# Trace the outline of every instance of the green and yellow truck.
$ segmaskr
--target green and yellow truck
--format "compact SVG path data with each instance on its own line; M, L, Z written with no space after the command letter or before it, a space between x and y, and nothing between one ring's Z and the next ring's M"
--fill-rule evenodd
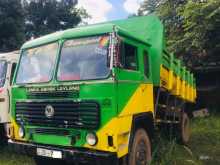
M34 156L37 164L44 164L49 160L65 160L77 163L94 161L98 164L112 164L145 165L151 161L151 144L156 127L169 130L173 129L176 136L182 143L187 143L189 139L189 115L191 111L188 107L196 101L196 88L194 75L173 54L168 52L165 45L164 28L159 19L153 15L149 15L110 22L79 27L50 34L28 42L22 46L20 58L13 83L11 109L12 107L9 145L20 153L24 153Z

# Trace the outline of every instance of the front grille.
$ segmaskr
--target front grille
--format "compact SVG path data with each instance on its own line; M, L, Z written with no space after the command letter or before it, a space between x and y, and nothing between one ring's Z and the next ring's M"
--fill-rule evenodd
M100 119L100 110L98 102L90 101L77 102L71 101L62 101L56 100L58 101L40 101L20 102L16 102L16 121L21 124L25 125L50 127L67 128L72 128L93 129L97 129L99 125ZM47 110L45 109L48 105L52 106L54 110L54 115L47 117L45 111Z
M68 130L58 129L49 129L41 128L37 128L35 129L31 129L30 131L31 133L40 134L45 134L54 135L69 136L70 134Z

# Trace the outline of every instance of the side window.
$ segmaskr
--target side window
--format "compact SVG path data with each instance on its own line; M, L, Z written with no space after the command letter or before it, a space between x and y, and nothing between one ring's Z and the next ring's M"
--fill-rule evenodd
M11 71L10 80L10 85L12 85L12 81L14 76L16 65L16 63L12 63Z
M121 62L123 66L123 68L131 70L136 70L138 69L137 62L137 47L134 46L126 43L123 43L122 46L122 51Z
M150 70L149 66L150 68L149 61L149 57L147 51L144 51L143 59L144 57L143 61L144 59L144 73L146 76L147 77L151 76L150 75Z

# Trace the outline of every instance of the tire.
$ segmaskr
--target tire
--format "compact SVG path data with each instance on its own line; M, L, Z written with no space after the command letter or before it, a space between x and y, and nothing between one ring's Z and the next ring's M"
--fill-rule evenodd
M152 160L151 149L151 145L150 140L148 136L146 131L143 129L141 128L136 130L134 137L132 141L130 153L128 155L128 159L127 157L128 163L126 164L131 165L146 165L150 164L151 160Z
M0 124L0 145L3 146L7 144L7 139L4 126L3 124Z
M190 120L188 116L184 111L181 116L180 127L180 138L179 138L181 143L183 144L187 144L189 142L190 138Z
M60 160L50 159L42 157L34 157L34 161L36 165L51 165L49 164L54 165L65 165L65 162Z

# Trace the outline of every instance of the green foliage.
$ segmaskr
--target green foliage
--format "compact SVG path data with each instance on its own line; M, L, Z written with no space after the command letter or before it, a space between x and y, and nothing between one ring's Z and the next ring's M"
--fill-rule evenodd
M219 29L220 25L220 0L165 0L160 2L155 9L156 14L161 18L165 26L166 30L168 50L173 52L184 60L188 66L199 65L203 63L213 61L220 60L219 54L220 52L220 33ZM147 4L148 0L145 1ZM141 8L143 9L143 5ZM147 8L144 9L147 10Z
M155 12L157 8L164 0L145 0L141 5L140 9L138 11L138 15L142 15Z
M219 29L220 25L220 1L218 0L208 0L202 3L189 0L187 3L184 7L184 8L179 11L179 15L182 15L184 19L183 24L184 32L184 36L183 36L186 43L189 43L186 48L187 52L200 58L200 63L213 61L220 60L219 56L220 50L220 33Z
M26 13L26 37L29 38L34 37L38 37L49 33L66 29L71 28L79 24L82 20L82 18L84 18L88 16L85 11L86 10L76 8L77 1L75 0L63 0L59 1L55 0L27 0L24 2L24 6Z
M0 0L0 52L4 52L11 51L17 49L24 43L25 39L28 40L32 37L38 37L46 34L65 29L74 27L80 23L84 23L82 21L83 18L87 18L88 16L85 10L83 9L76 8L77 0Z
M183 8L185 5L187 1L188 0L169 0L165 1L157 8L156 13L159 16L163 22L165 26L166 35L167 41L168 50L175 53L175 55L181 58L185 61L186 61L187 57L188 57L184 46L183 45L184 39L183 18L180 14L179 16L179 10Z
M24 15L20 1L21 0L1 0L0 3L0 52L4 52L12 50L19 48L24 41Z

